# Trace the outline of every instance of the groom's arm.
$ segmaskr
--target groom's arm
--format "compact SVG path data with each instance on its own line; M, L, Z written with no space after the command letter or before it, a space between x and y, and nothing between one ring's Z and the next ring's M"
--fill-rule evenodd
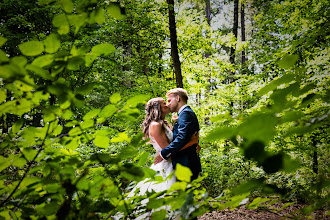
M178 121L178 132L176 138L165 148L161 151L161 157L167 160L170 157L177 152L188 143L194 133L196 129L193 125L195 124L194 121L195 120L194 115L189 112L182 112L182 114Z

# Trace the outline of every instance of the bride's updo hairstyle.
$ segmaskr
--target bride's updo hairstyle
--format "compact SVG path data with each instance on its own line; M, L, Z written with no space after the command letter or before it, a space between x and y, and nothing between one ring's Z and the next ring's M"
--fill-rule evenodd
M164 125L165 125L171 128L171 127L167 121L161 119L161 101L165 100L164 99L160 97L158 97L156 98L150 99L147 103L145 108L145 112L146 114L145 119L142 124L142 129L145 138L149 138L149 127L150 123L154 121L156 122L160 122L164 130Z

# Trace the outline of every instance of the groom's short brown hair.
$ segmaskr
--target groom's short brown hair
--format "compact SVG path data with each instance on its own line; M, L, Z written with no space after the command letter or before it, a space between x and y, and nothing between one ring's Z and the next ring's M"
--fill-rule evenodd
M181 88L174 88L176 89L172 89L167 92L166 96L168 96L172 94L180 96L181 100L182 99L186 104L188 99L188 95L187 91Z

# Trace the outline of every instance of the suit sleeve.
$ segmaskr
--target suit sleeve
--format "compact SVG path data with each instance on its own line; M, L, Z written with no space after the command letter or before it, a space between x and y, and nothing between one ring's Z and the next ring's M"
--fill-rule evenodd
M195 120L194 115L189 112L182 112L182 116L178 118L178 131L177 135L174 140L170 143L170 145L165 148L161 151L161 156L166 160L181 149L183 147L187 144L191 137L194 133L196 129L193 125L195 124L194 121Z

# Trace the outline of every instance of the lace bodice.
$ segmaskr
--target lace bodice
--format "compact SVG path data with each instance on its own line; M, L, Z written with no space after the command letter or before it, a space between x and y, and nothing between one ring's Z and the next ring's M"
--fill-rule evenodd
M169 127L165 126L164 125L165 129L165 133L170 143L171 142L173 141L173 133L170 129ZM149 135L151 142L153 146L156 151L161 151L162 149L158 144L154 138L154 137L151 136L149 132Z

